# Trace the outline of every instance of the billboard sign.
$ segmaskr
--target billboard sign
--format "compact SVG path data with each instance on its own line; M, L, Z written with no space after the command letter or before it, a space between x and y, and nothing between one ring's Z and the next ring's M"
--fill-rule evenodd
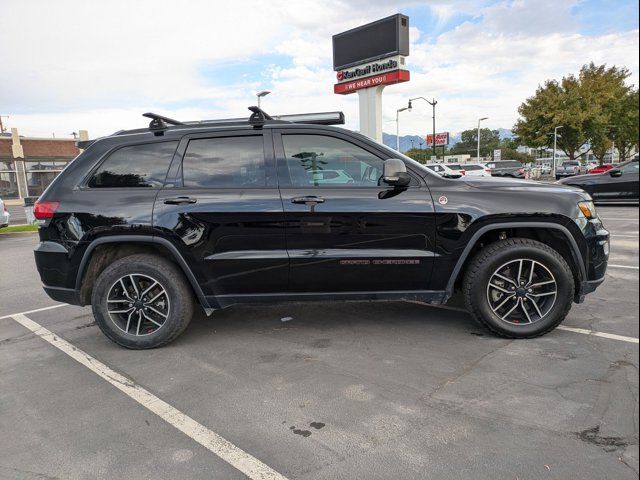
M436 141L435 146L445 146L449 144L449 132L442 132L440 133L436 133L435 138L436 136ZM428 134L426 137L426 147L433 147L433 134Z
M401 14L396 14L356 28L332 36L333 44L333 65L335 72L346 68L392 56L409 56L409 18Z

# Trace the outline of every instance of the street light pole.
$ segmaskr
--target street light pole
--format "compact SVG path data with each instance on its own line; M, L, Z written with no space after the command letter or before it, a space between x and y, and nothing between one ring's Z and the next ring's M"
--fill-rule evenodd
M431 102L424 97L416 97L409 100L408 106L409 110L412 106L412 101L414 100L421 99L425 101L432 106L433 111L432 115L433 125L433 135L432 139L433 155L437 157L436 148L436 126L435 107L438 102L433 98Z
M404 107L396 110L396 149L399 153L400 151L399 128L399 113L406 110L410 110L410 107Z
M478 119L477 136L477 160L479 163L480 159L480 132L481 134L480 127L481 122L489 118L487 117L483 117Z
M557 135L558 129L564 128L562 127L564 126L560 125L554 128L554 141L553 152L552 169L552 173L555 178L557 168L556 161L557 139Z
M264 90L257 93L256 92L257 100L257 105L259 109L261 106L261 98L271 93L272 92Z

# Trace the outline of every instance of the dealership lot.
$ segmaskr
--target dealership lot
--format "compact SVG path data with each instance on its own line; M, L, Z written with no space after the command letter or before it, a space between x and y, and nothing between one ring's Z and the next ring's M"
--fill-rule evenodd
M410 303L322 303L228 308L208 318L199 314L180 338L163 349L130 352L108 341L95 326L90 308L62 306L20 315L13 314L56 306L42 291L31 254L38 238L30 234L0 235L0 478L247 478L313 479L346 478L388 479L443 478L638 478L638 208L610 206L598 208L613 237L608 280L581 305L575 305L561 328L539 339L520 341L497 339L478 327L454 300L452 308L436 308Z

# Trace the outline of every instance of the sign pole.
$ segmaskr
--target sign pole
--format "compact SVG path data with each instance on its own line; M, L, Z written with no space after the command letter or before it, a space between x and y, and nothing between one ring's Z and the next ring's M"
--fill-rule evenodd
M359 102L360 133L378 141L382 143L382 93L384 85L358 90Z

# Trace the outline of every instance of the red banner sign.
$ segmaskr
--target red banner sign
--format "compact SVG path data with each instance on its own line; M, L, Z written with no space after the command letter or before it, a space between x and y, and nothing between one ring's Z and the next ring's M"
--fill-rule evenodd
M436 133L436 146L444 146L449 144L449 132L443 132L439 133ZM433 134L428 134L426 137L426 145L429 146L433 146Z
M358 90L382 85L386 85L410 81L410 74L408 70L396 70L390 72L344 83L334 84L334 93L339 94L348 94L356 92Z

